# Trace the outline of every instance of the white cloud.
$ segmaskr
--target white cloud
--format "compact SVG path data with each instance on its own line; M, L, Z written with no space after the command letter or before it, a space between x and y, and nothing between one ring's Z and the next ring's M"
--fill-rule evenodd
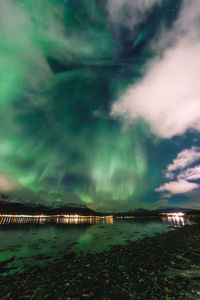
M170 164L167 168L167 172L170 172L175 171L179 169L183 169L193 163L199 160L200 160L200 148L198 147L193 147L189 149L186 149L182 151L177 155L176 159L173 160L172 164Z
M142 21L147 17L147 13L151 11L152 7L156 4L158 4L163 0L112 0L108 0L107 3L107 7L110 19L116 26L118 26L122 25L132 29L134 28L136 24L140 23Z
M158 52L162 49L169 45L171 46L165 50L163 55L155 58L148 66L145 76L136 84L130 86L117 102L113 106L111 115L116 116L121 116L129 120L133 121L141 118L145 120L149 123L151 131L158 136L164 138L170 138L174 136L183 134L189 129L200 131L200 87L199 83L200 73L200 62L199 58L200 48L199 27L198 25L200 13L200 6L198 0L194 0L192 4L185 0L179 18L170 32L165 31L156 44Z
M171 164L169 164L165 173L165 177L172 180L155 189L156 192L168 193L168 196L171 196L171 194L176 194L187 193L192 191L200 187L197 183L189 182L200 179L200 164L193 167L189 167L200 159L200 147L191 147L190 149L186 149L180 152ZM160 195L163 197L163 194Z
M1 174L0 177L0 191L3 192L9 192L13 190L18 188L18 185L13 181L12 180L7 174Z
M200 179L200 165L196 166L192 168L189 168L182 172L181 173L178 177L178 179L183 180L181 179L186 180L196 180Z
M173 181L166 183L155 190L158 192L166 192L166 191L171 193L172 194L180 194L187 193L193 191L193 190L198 188L199 186L198 184L189 182L185 180L180 180L176 181Z

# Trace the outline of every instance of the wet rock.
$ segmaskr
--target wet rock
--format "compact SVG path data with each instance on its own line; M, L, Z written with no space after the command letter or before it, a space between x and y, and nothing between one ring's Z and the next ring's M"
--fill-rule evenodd
M12 293L8 293L8 294L1 298L1 300L11 300L12 299L11 294Z
M71 252L63 256L64 259L70 260L75 258L76 257L76 253L75 252Z
M120 265L119 264L118 269L123 271L125 268L125 266L124 265Z
M72 253L44 267L32 267L26 272L14 274L0 279L0 300L2 295L8 294L7 300L21 299L44 300L56 299L61 300L71 299L75 300L87 298L90 299L128 299L139 300L194 299L199 299L199 290L200 260L197 258L200 253L200 225L196 225L187 228L179 229L163 234L130 243L126 245L117 245L99 253L76 256ZM33 291L33 284L39 288ZM12 294L15 290L15 298L12 299Z
M187 278L200 278L200 271L196 270L183 270L173 269L169 269L165 274L169 277L173 277L171 278L178 276L178 277Z
M191 260L184 257L180 255L177 255L176 258L181 260L187 263L190 263L191 261Z
M31 300L43 300L47 298L46 292L43 288L39 287L34 291L34 292L30 299Z

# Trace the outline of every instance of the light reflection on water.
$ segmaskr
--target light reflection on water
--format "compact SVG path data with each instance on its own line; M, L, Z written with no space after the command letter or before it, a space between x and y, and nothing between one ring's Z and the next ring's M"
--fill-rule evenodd
M165 222L169 223L175 227L181 227L187 225L191 225L192 223L189 218L185 217L186 216L172 215L167 215L163 217L162 218L163 222Z
M0 225L13 224L26 224L30 223L35 224L41 224L39 225L52 223L61 224L89 224L104 223L108 223L112 224L113 222L113 217L109 216L104 217L84 216L75 216L77 215L71 216L58 216L54 217L42 216L26 216L6 215L0 215Z

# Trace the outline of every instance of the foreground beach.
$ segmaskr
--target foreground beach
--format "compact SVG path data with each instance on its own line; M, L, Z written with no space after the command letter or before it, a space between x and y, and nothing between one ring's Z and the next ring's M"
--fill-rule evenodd
M163 234L158 234L153 237L147 237L140 240L123 245L114 246L100 253L78 256L74 253L67 255L56 262L44 267L33 267L24 272L0 278L0 299L30 299L34 300L53 299L157 299L200 299L200 224L198 224L175 229Z

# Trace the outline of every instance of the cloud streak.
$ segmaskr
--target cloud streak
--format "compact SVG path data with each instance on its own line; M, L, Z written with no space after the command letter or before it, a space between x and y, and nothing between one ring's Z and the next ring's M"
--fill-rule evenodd
M200 148L196 147L192 147L192 148L181 151L173 161L171 164L169 164L165 173L165 178L170 179L174 179L166 183L155 189L156 192L167 192L171 194L183 194L188 193L198 188L199 188L199 184L195 182L190 181L195 181L200 179L200 165L192 166L192 164L197 163L200 159Z
M166 191L174 195L175 194L182 194L187 193L193 191L193 190L198 188L199 186L198 184L189 182L185 180L180 180L176 181L173 181L166 183L155 190L157 192L166 192Z
M166 175L165 173L166 178L173 178L173 172L179 170L183 169L187 167L193 163L198 162L196 161L200 160L200 148L198 147L193 147L190 149L186 149L182 151L178 154L176 159L173 160L172 164L170 164L167 168Z
M4 173L1 173L0 176L0 192L10 192L19 188L18 184L13 181L8 174Z
M109 15L110 19L116 27L122 26L126 27L132 30L139 23L145 20L153 7L154 7L155 4L159 4L163 1L161 0L134 0L136 1L128 0L108 0L107 3L107 8Z
M197 23L199 21L200 9L198 1L194 1L190 8L188 1L185 1L178 19L170 31L165 30L159 42L155 42L154 48L158 50L159 56L157 56L148 64L146 72L141 80L127 89L113 106L111 116L120 116L126 120L133 122L139 119L144 119L149 125L152 133L162 138L171 138L175 136L184 134L189 129L200 131L200 90L198 77L200 77L200 63L199 56L200 50L199 31Z
M178 178L182 180L182 179L187 180L192 180L190 181L199 180L200 178L200 165L196 166L192 168L189 168L182 172L181 173L178 177Z

